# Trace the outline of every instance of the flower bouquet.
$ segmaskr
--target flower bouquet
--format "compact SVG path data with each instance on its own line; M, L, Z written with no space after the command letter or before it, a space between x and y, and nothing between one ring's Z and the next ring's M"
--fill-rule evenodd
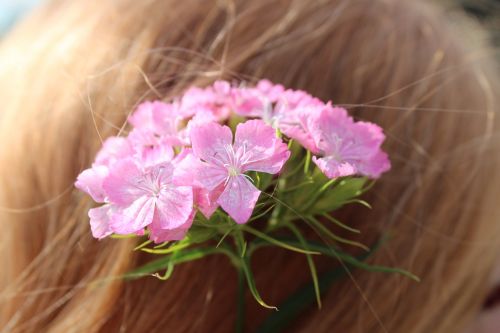
M117 238L136 237L143 239L137 249L160 257L130 273L128 277L138 277L152 274L166 280L177 265L215 254L225 254L238 270L253 296L262 306L274 308L263 301L256 287L250 262L253 253L260 248L274 246L297 252L306 256L311 275L315 298L320 306L320 284L314 261L316 254L330 256L351 266L378 271L398 272L417 279L408 272L393 268L372 266L342 250L345 245L370 250L364 245L338 235L331 230L330 224L356 234L360 232L331 215L336 209L349 204L369 205L359 197L369 189L374 180L390 169L388 155L380 149L385 138L382 129L373 123L354 121L344 109L325 103L303 91L288 89L263 79L252 87L219 81L206 88L191 87L181 96L170 102L155 101L142 103L128 119L132 128L128 134L107 138L91 167L78 176L76 187L90 195L100 206L89 210L90 224L93 236L99 239L109 236ZM304 235L311 229L320 241L312 241Z

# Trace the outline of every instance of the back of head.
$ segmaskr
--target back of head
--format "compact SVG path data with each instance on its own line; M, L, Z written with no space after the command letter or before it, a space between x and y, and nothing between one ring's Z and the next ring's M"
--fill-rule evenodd
M335 283L325 296L323 310L306 312L293 325L294 331L315 332L458 332L480 308L498 248L499 210L495 201L499 186L499 152L495 113L498 88L490 49L476 42L485 37L473 24L462 30L447 23L445 15L428 4L405 1L198 1L132 0L110 1L55 1L47 3L12 32L0 45L0 143L0 220L1 226L0 325L7 332L55 332L230 331L233 326L236 274L223 258L206 258L202 263L186 264L166 283L150 277L128 283L117 277L150 258L133 252L134 241L95 240L90 237L86 214L92 203L73 189L74 177L90 164L103 139L124 130L127 115L143 100L170 99L192 85L206 85L219 78L252 82L264 77L350 108L356 118L376 121L386 129L393 170L378 182L370 200L375 210L345 209L338 214L363 231L360 240L369 244L382 233L390 233L390 239L369 262L406 267L422 279L420 285L397 276L354 271L350 277ZM282 251L262 252L255 262L257 283L270 302L277 303L309 279L302 257ZM269 312L249 302L249 329L254 329ZM324 262L324 270L333 263Z

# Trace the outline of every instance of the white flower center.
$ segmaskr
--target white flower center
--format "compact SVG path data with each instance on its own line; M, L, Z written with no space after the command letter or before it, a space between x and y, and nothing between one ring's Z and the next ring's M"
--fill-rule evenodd
M235 166L230 165L227 167L228 173L228 175L231 176L237 176L241 173L240 172Z

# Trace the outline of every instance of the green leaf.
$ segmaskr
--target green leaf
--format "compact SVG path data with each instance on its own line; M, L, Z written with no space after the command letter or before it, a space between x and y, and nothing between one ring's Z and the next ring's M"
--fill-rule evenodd
M161 249L141 248L141 251L153 254L169 254L186 248L192 245L186 238L185 240L177 242L171 246L165 249L161 248Z
M115 239L127 239L139 237L138 235L134 234L121 235L119 234L114 234L110 235L110 238Z
M216 234L218 233L216 229L203 226L199 224L194 224L190 228L186 238L189 242L193 243L193 244L206 242L208 240L213 239Z
M286 329L293 323L295 318L311 306L315 300L315 290L314 283L310 283L300 288L299 288L284 301L279 306L280 311L271 313L255 332L260 333L273 333L286 332ZM345 267L340 266L335 268L320 275L318 281L320 290L324 293L331 287L332 283L341 278L346 274ZM364 253L357 257L352 257L352 262L363 262L376 251L382 242L380 239L371 249L370 252ZM310 242L309 246L315 247ZM325 249L325 254L329 251ZM345 257L346 255L341 255Z
M218 242L216 246L216 248L218 248L229 234L230 234L232 230L233 232L233 228L229 228L223 235Z
M307 245L310 250L318 252L322 254L342 261L351 266L373 272L392 273L396 273L420 283L420 279L414 274L403 269L369 264L337 249L333 247L321 244L315 242L307 241ZM266 243L263 239L258 242L254 242L252 252L255 252L255 247L259 248L273 246L271 243ZM296 246L300 245L300 242L287 238L279 238L280 241L286 242L292 246ZM373 252L375 248L373 248L367 252L369 254ZM363 254L360 258L366 258Z
M336 242L354 246L362 249L368 251L368 247L361 243L354 241L349 240L336 235L327 228L319 221L315 218L311 216L307 216L307 222L320 234Z
M251 218L250 218L249 222L260 219L261 218L265 216L271 212L276 205L277 204L272 204L262 212L256 215Z
M164 275L160 275L159 273L154 273L153 276L159 279L164 281L170 278L173 272L175 266L171 261L167 263L167 267L166 271Z
M256 333L273 333L286 332L286 330L295 319L315 302L315 290L314 283L310 283L298 289L293 293L283 302L279 306L279 311L271 313L261 325L257 328ZM345 275L345 271L343 267L338 267L320 275L318 282L320 290L324 293L329 289L332 283ZM367 257L367 253L363 255Z
M150 262L136 269L125 274L125 278L129 279L133 279L153 274L161 270L168 268L169 265L175 265L203 258L209 255L216 254L224 254L230 257L233 263L239 259L227 249L221 247L219 248L199 248L187 250L176 253L175 257L174 255L165 256L159 259Z
M319 310L322 306L321 301L321 294L318 279L316 267L313 259L310 254L305 254L311 274L312 279L317 303ZM287 226L297 238L303 248L308 249L308 245L305 239L300 232L292 223L288 223Z
M311 152L308 150L306 150L306 154L304 166L304 174L308 176L309 170L311 159Z
M150 240L147 240L145 241L139 245L134 248L133 251L135 251L139 250L152 243L154 241Z
M159 249L164 248L170 244L172 242L170 241L166 241L162 243L154 246L154 249Z
M266 234L261 232L246 225L241 225L241 229L258 237L276 246L284 248L293 251L305 254L319 254L318 252L310 251L303 249L299 247L293 246L285 242L280 241L271 237Z
M276 306L271 306L265 303L261 297L257 289L253 275L248 258L246 256L245 258L241 258L241 268L243 271L250 291L256 301L262 306L266 308L277 310Z
M236 323L236 333L244 333L245 313L245 281L246 277L244 272L241 266L238 270L238 279L237 300Z
M330 212L344 205L350 201L364 193L364 186L367 182L367 178L357 178L349 177L343 179L335 186L321 193L322 194L306 212L315 215Z
M360 230L350 227L344 224L338 220L334 218L334 217L327 213L321 215L338 226L346 230L359 234L360 232Z
M310 184L314 184L314 180L313 182L312 179L308 179L303 182L299 184L292 186L289 187L282 190L281 193L287 193L296 191L303 188L312 185Z

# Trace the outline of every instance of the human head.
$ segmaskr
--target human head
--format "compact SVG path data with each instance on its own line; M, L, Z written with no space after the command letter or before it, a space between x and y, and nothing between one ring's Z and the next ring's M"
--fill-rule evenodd
M375 121L385 128L394 169L379 182L369 199L375 210L349 209L339 212L344 220L362 229L362 241L369 243L383 233L390 233L390 240L369 261L408 269L423 279L420 285L398 276L354 271L351 278L336 282L325 296L323 310L306 312L293 326L298 331L379 332L455 332L472 318L482 304L499 244L498 208L495 201L498 188L498 150L496 131L497 85L489 48L474 42L485 38L472 24L468 30L447 23L445 15L432 6L408 1L205 1L123 1L115 2L81 1L51 1L5 38L0 50L0 97L4 104L0 113L0 138L4 144L0 152L0 219L2 223L2 326L13 331L114 331L123 326L126 331L230 331L233 326L235 274L222 257L179 268L168 283L146 278L132 282L117 280L96 284L96 280L120 275L148 259L133 252L134 242L91 239L86 214L92 203L72 188L76 175L90 164L103 138L121 132L127 115L143 100L172 98L191 85L206 85L219 78L252 82L264 77L348 107L356 118ZM278 303L309 278L302 257L279 251L270 255L264 251L256 262L257 282L271 302ZM254 328L269 312L249 303L250 328Z

